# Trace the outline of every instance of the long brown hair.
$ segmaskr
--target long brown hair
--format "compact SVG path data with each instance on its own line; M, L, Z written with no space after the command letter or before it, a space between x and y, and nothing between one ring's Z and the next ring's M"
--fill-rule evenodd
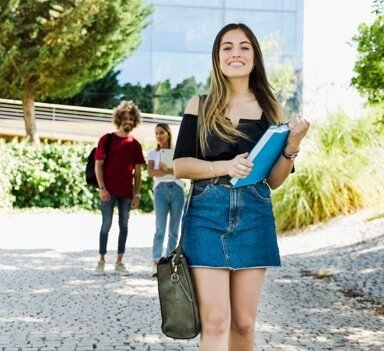
M163 129L168 135L168 148L171 148L172 142L172 135L170 126L166 123L158 123L155 128L159 127ZM155 150L160 150L160 146L161 145L157 144L157 149Z
M230 84L227 78L221 71L219 55L221 40L224 34L232 30L240 29L250 41L254 52L254 67L250 74L249 81L249 87L257 100L269 123L274 124L280 123L283 119L283 115L281 107L273 93L266 74L262 53L257 38L249 27L242 23L232 23L223 27L217 34L213 44L212 53L212 70L210 88L202 112L202 118L199 118L199 133L200 143L203 153L208 146L207 141L208 134L213 132L225 141L233 143L237 136L244 137L246 136L237 130L228 119L225 118L225 113L228 108L231 96Z

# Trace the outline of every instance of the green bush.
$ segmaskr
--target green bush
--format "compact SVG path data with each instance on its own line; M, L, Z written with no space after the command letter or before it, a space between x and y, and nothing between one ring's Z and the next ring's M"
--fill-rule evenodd
M11 208L15 200L14 196L12 194L12 186L11 181L13 170L17 167L16 160L14 159L9 151L6 143L0 139L0 155L1 153L0 162L0 189L1 193L0 200L0 208Z
M310 135L303 143L303 150L295 163L296 169L295 173L289 176L285 183L272 194L276 219L276 224L279 231L283 231L302 228L311 224L320 222L342 214L352 213L359 209L375 205L382 202L384 198L384 180L380 172L384 163L383 136L375 126L371 118L352 120L343 114L332 115L328 123L320 125L312 125Z
M373 117L352 120L340 113L331 116L327 123L320 125L313 124L295 165L296 170L283 185L272 193L277 227L280 232L300 228L329 219L335 216L354 212L359 209L381 204L384 198L384 180L382 173L384 162L384 146L383 129L379 128ZM87 186L84 177L86 158L93 145L89 143L52 143L44 142L39 150L24 141L15 140L7 142L0 140L0 168L0 185L2 192L0 207L11 207L24 208L35 207L99 209L99 200L97 191ZM147 212L153 211L153 180L148 175L147 170L143 168L140 210Z
M139 209L144 212L152 212L154 208L153 205L153 181L152 177L150 177L149 178L147 169L143 169L145 170L142 170L142 175L141 194L142 196L140 202Z
M89 210L99 209L99 200L97 190L88 186L85 182L84 173L86 158L92 146L87 143L52 143L44 142L39 149L24 141L13 141L7 144L2 143L3 153L7 155L3 160L10 159L14 160L14 165L10 168L8 180L3 180L4 185L9 184L6 190L8 201L0 205L4 207L11 205L18 208L38 207L61 208L70 208L77 207ZM144 211L148 212L153 210L150 194L144 193L140 207ZM144 189L151 189L152 180L146 177L146 172L144 169L142 185Z

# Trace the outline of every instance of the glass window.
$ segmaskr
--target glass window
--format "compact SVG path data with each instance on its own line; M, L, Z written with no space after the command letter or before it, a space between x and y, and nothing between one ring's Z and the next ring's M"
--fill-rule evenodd
M152 50L159 51L192 51L205 52L210 51L216 30L217 32L222 24L222 11L213 9L183 8L185 9L160 7L153 15L152 26Z
M217 33L225 24L233 22L242 22L246 24L253 30L262 46L266 65L271 65L289 60L297 70L302 69L303 23L303 0L197 0L193 1L185 0L152 0L155 10L151 17L149 26L142 33L142 42L139 48L127 59L116 68L122 71L118 79L123 82L151 84L169 79L174 85L191 76L195 76L197 82L205 82L211 69L211 52L213 41Z
M225 5L226 9L246 9L267 10L295 10L303 0L225 0Z
M211 54L191 53L187 54L176 52L153 52L153 83L169 79L172 85L175 85L188 77L195 76L196 82L205 83L210 73L211 67Z
M180 6L191 7L189 6L202 7L223 7L223 1L225 0L208 0L210 1L204 0L192 0L194 1L186 0L153 0L153 4L156 5L163 5L170 6L175 5Z
M117 79L123 84L128 82L135 85L139 83L142 85L148 84L152 84L152 70L151 59L152 55L150 51L136 51L132 56L126 59L117 66L116 69L121 71Z
M286 47L285 48L286 43L295 43L295 35L296 31L295 22L295 13L273 12L245 11L225 11L226 23L235 22L243 22L251 28L260 42L264 41L267 38L272 35L281 37L282 50L285 51Z
M152 35L151 30L151 25L148 26L148 27L144 29L141 33L141 43L139 47L140 50L151 50L151 39Z

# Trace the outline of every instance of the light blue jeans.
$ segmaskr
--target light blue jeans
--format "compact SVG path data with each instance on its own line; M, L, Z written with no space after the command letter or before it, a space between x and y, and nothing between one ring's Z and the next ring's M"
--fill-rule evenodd
M177 246L179 227L184 204L184 192L182 188L174 182L161 182L154 188L154 204L156 219L156 231L154 235L152 255L153 260L157 261L162 257L163 245L167 222L168 215L169 213L168 242L166 252L168 256Z
M99 254L104 256L107 252L107 248L108 236L112 223L114 209L116 202L118 207L119 227L118 248L117 253L121 254L125 253L125 249L128 232L128 222L130 211L131 203L131 199L118 197L111 195L110 201L100 201L100 207L102 215L102 223L100 231L99 242Z

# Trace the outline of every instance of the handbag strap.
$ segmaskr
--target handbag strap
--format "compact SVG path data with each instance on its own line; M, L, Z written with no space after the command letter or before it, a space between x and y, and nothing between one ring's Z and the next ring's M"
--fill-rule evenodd
M182 256L183 255L182 250L182 246L184 235L184 230L185 216L188 210L192 196L195 180L191 180L189 192L184 206L182 219L181 224L181 233L178 244L175 250L174 262L175 266L179 264ZM202 115L202 111L206 95L199 95L199 101L197 121L196 136L196 142L195 157L197 158L198 154L199 138L199 123Z

